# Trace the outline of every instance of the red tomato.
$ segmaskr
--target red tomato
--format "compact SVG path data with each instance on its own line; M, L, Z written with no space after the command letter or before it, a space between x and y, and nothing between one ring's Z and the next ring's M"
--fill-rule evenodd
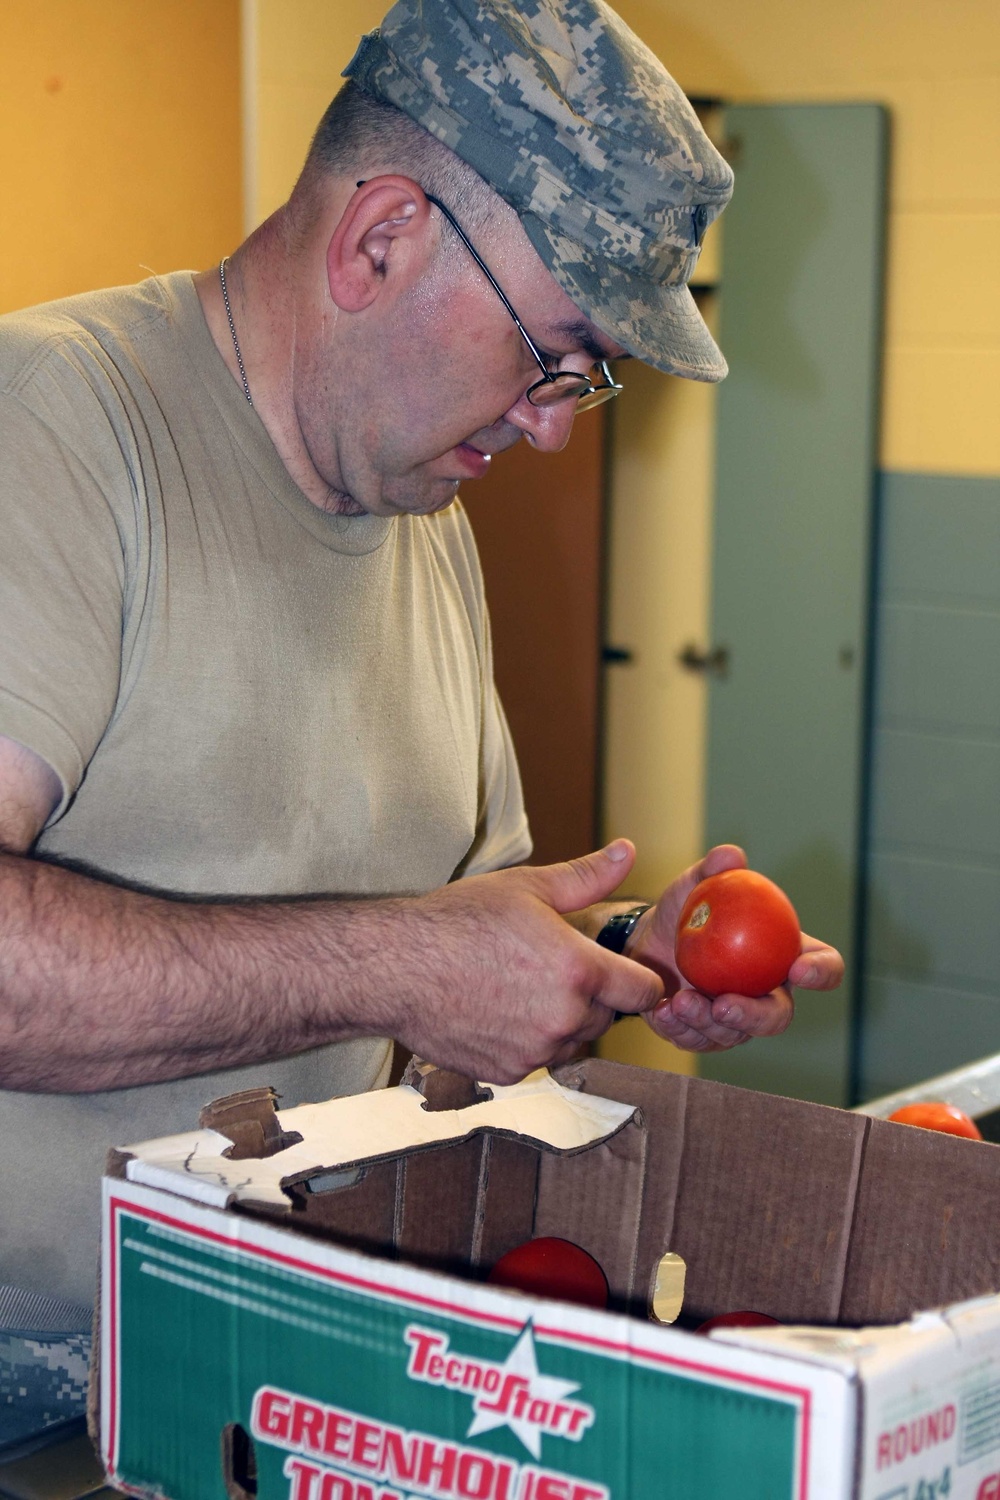
M693 1332L706 1335L716 1328L744 1326L749 1327L779 1325L779 1320L765 1314L747 1310L748 1311L738 1311L717 1315L700 1324Z
M930 1101L903 1106L888 1117L891 1121L952 1134L974 1140L983 1140L982 1134L973 1120L964 1112L955 1106L942 1102Z
M503 1255L494 1265L487 1278L491 1283L523 1291L531 1295L567 1301L600 1308L607 1308L608 1288L606 1277L597 1261L585 1251L573 1243L557 1237L540 1237L525 1242Z
M703 993L712 996L728 993L762 997L783 983L801 948L799 922L791 902L779 887L758 872L735 868L706 878L693 889L680 914L675 944L676 963L685 981Z

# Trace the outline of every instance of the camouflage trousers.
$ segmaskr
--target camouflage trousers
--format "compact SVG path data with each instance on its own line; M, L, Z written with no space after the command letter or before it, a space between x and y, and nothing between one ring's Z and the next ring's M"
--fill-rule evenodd
M89 1308L0 1285L0 1458L58 1435L66 1425L85 1417L91 1342Z

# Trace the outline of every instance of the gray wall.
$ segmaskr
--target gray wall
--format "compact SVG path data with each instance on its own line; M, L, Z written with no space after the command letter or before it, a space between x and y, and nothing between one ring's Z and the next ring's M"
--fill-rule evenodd
M859 1098L874 1097L1000 1049L1000 480L890 473L882 476L878 521L872 732L871 800L866 901L867 937L859 1043Z

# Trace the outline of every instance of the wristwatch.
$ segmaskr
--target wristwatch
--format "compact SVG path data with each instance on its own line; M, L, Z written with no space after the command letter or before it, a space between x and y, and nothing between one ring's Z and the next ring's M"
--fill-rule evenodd
M622 954L641 916L651 907L652 903L644 903L614 915L606 923L597 936L596 941L599 945L617 954Z

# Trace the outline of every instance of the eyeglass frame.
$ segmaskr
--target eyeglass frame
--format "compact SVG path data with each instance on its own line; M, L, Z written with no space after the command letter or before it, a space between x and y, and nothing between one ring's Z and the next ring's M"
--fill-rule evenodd
M439 198L424 189L424 195L442 214L458 235L500 299L542 373L542 378L528 387L524 394L529 403L537 409L545 409L563 400L577 399L577 412L588 410L618 395L624 387L612 378L607 359L594 360L603 377L604 384L595 386L587 374L571 371L549 371L542 355L529 335L505 292L453 214ZM568 383L570 387L552 401L540 403L533 399L533 394L543 388ZM358 188L365 184L363 180L357 183Z

